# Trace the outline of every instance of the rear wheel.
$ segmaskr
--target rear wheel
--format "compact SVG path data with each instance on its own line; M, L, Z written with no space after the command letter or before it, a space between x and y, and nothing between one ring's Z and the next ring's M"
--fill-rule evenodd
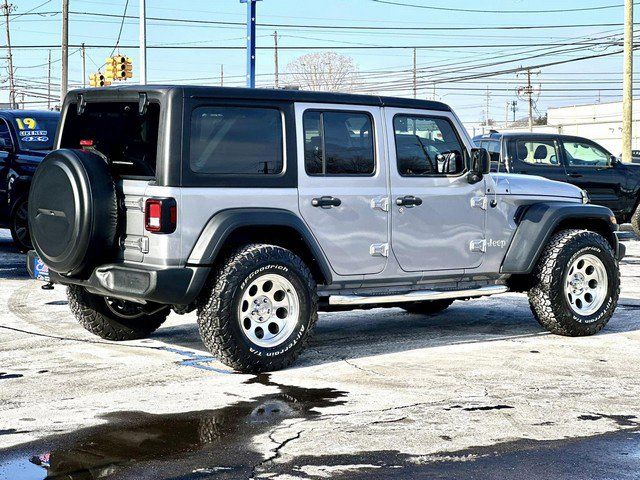
M583 230L567 230L558 233L552 237L541 255L534 272L535 284L528 294L532 312L540 324L552 333L569 336L583 336L595 334L605 326L615 311L619 295L620 280L618 264L609 243L599 234Z
M237 250L220 267L213 277L212 283L203 294L198 310L198 321L201 337L208 349L223 363L241 372L254 373L284 369L297 358L310 336L317 319L317 302L316 285L310 271L303 261L289 250L277 246L261 244L252 244Z
M146 338L164 323L169 313L169 307L159 307L156 311L150 310L144 305L122 300L91 294L82 287L76 286L69 286L67 292L70 308L76 318L85 329L102 338L114 341L120 341Z
M407 304L402 306L403 309L410 313L415 314L427 315L436 314L441 312L448 308L454 301L453 299L444 299L440 300L436 300L418 302Z
M27 196L20 196L14 203L10 215L10 231L14 242L18 249L23 253L31 249L32 245L29 231L28 218L28 207Z

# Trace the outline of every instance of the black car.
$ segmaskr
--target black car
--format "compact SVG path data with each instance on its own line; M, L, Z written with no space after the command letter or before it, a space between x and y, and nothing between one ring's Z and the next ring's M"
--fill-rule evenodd
M550 179L574 184L587 192L592 203L607 206L614 212L619 223L631 222L636 232L640 237L640 164L630 163L623 163L603 147L588 139L569 135L531 133L527 132L507 133L492 132L488 134L480 135L473 138L475 144L488 150L491 157L491 172L499 171L543 176Z
M21 251L25 251L31 248L31 242L28 229L27 200L32 177L38 165L48 152L52 150L60 116L59 112L46 111L2 110L0 114L0 227L10 229L14 242Z

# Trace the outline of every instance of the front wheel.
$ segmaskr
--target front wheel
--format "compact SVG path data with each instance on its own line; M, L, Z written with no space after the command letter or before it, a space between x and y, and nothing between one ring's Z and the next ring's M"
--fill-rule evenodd
M552 333L569 336L583 336L595 334L603 328L613 315L618 302L620 283L619 268L613 252L608 242L599 234L583 230L565 230L553 236L543 251L534 271L534 285L528 293L531 309L538 322Z
M14 203L11 209L10 216L10 231L14 242L17 248L23 253L24 253L33 248L32 245L29 231L28 218L28 207L27 196L19 197Z
M203 293L198 309L198 321L201 337L205 345L220 361L241 372L254 373L282 369L292 363L304 348L317 319L317 303L316 284L309 269L302 260L290 251L277 246L261 244L252 244L239 249L222 264L214 275L212 283Z

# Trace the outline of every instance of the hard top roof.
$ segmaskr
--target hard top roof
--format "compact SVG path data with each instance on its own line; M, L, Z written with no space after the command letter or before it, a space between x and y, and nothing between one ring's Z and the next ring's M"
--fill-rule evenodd
M319 92L296 90L269 89L203 86L159 85L118 85L108 87L76 90L70 91L69 95L78 94L84 92L113 91L154 91L162 93L166 93L171 90L182 90L184 97L201 97L245 100L268 100L319 103L330 103L364 105L422 109L442 111L451 111L450 107L443 103L435 101L395 97L363 95L329 92Z

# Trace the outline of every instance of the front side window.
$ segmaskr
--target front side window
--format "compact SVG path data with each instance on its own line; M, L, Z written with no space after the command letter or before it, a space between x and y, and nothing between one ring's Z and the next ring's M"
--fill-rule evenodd
M367 113L325 111L308 111L303 114L305 169L308 175L372 175L375 171L375 164L372 119Z
M397 166L400 175L411 176L457 175L465 171L464 154L465 150L453 126L447 119L435 117L404 115L396 115L394 120Z
M530 141L526 140L516 140L516 156L518 160L528 164L544 166L560 166L557 144L554 140L534 140Z
M282 116L279 110L267 108L221 107L199 107L194 109L191 116L190 167L193 172L205 174L258 175L280 174L283 170L283 137Z
M608 153L592 144L588 143L564 140L562 142L565 152L568 166L589 166L598 167L609 166L611 162L610 156Z

